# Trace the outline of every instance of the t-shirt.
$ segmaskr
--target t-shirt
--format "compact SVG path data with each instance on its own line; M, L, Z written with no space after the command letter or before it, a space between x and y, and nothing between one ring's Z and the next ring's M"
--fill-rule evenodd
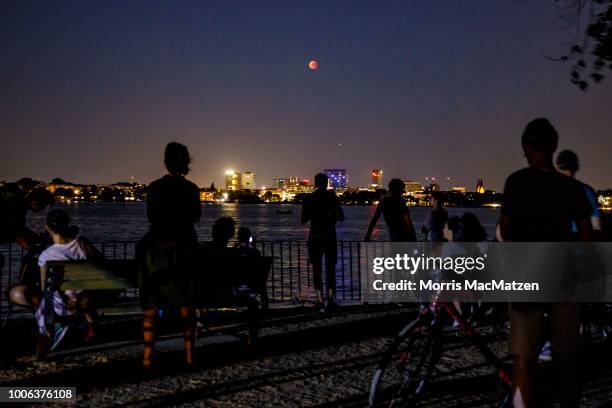
M440 242L444 240L443 230L445 224L448 220L448 214L446 210L442 208L435 208L428 214L423 226L423 230L426 234L425 241Z
M338 198L333 191L321 190L317 190L305 198L302 208L302 222L311 221L310 232L310 238L336 238L336 230L335 225L337 221L341 221L345 218Z
M575 221L588 220L593 210L589 203L582 184L574 179L552 171L545 171L528 167L518 171L510 175L506 181L501 214L508 217L510 226L510 237L511 241L536 242L565 242L573 240L572 225Z
M591 215L592 218L600 218L600 214L599 212L597 196L593 188L585 183L582 183L586 194L587 198L592 210ZM572 232L577 234L578 229L575 221L572 226Z
M198 187L193 183L187 180L183 176L167 175L150 184L148 189L147 206L147 213L150 224L150 231L155 239L182 242L197 242L197 237L194 226L201 219L201 207Z
M87 247L84 241L77 237L77 238L70 242L65 244L54 244L50 246L41 253L38 259L38 266L45 266L48 261L60 261L83 260L87 259L88 255Z
M382 199L378 206L382 212L385 221L388 227L391 241L407 242L408 241L416 241L416 237L414 229L410 229L406 223L405 216L410 217L410 213L405 200L400 197L387 196Z

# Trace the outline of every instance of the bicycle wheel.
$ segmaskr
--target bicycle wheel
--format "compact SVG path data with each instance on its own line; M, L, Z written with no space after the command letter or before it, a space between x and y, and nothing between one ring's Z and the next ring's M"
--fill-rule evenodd
M390 407L408 407L413 405L423 389L433 366L434 355L432 348L433 336L424 332L428 327L429 320L421 316L411 322L404 327L388 346L375 370L371 384L368 403L371 407L380 404L388 398Z

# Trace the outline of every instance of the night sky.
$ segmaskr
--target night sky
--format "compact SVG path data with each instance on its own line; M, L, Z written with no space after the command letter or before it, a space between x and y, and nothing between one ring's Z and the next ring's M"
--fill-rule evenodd
M487 187L501 189L506 175L524 165L519 137L527 121L537 116L548 116L560 133L560 147L574 149L582 159L581 178L596 188L612 187L612 77L582 93L569 80L570 66L547 59L564 53L575 31L557 31L553 23L559 13L553 1L484 0L480 1L197 1L14 1L0 2L0 181L28 176L48 181L55 176L81 183L110 183L134 177L145 184L163 174L162 152L166 143L173 140L187 144L194 159L190 178L203 187L213 181L221 187L226 168L256 171L258 185L270 185L272 178L282 176L310 176L324 168L348 168L352 184L368 184L370 168L384 168L386 182L392 176L424 182L425 176L452 177L451 184L474 188L477 177L483 177ZM314 72L306 67L310 59L317 59L320 67Z

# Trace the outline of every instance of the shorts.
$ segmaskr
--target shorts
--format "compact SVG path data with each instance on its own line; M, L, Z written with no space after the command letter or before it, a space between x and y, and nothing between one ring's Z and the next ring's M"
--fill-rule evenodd
M324 255L327 264L336 264L338 252L337 247L337 243L336 239L332 238L311 238L308 242L308 251L309 255L310 263L314 264L317 263L321 263Z

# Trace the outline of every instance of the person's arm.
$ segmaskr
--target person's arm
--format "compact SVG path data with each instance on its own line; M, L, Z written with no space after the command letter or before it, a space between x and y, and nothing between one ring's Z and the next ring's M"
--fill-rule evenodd
M589 197L589 187L585 192L584 184L579 184L574 194L575 200L574 199L575 222L577 229L577 240L581 242L589 242L593 241L593 229L591 221L591 216L593 215L594 209Z
M412 220L408 211L406 211L403 215L404 221L408 230L409 231L411 236L415 236L416 238L416 233Z
M147 217L150 223L153 223L157 219L158 209L158 202L157 198L156 189L153 184L149 186L147 193Z
M42 292L44 292L45 288L46 276L47 269L46 265L42 265L41 267L40 265L40 284Z
M310 221L311 217L310 206L310 201L309 197L306 197L302 205L301 216L301 224L305 224Z
M422 227L421 232L426 234L431 230L433 223L433 217L432 215L433 211L430 211L427 215L427 216Z
M196 185L194 185L193 192L193 197L191 198L192 208L191 212L192 216L192 219L193 223L197 223L200 221L202 213L201 203L200 202L199 191Z
M337 197L336 199L336 221L339 222L343 222L345 219L344 213L339 199Z
M511 175L506 181L504 186L503 199L501 210L501 215L499 221L499 229L501 237L504 241L512 241L512 214L515 214L516 207L517 193L516 189L513 187L515 183L514 179Z
M381 203L377 207L375 212L372 218L365 236L364 241L370 241L371 235L382 213Z

